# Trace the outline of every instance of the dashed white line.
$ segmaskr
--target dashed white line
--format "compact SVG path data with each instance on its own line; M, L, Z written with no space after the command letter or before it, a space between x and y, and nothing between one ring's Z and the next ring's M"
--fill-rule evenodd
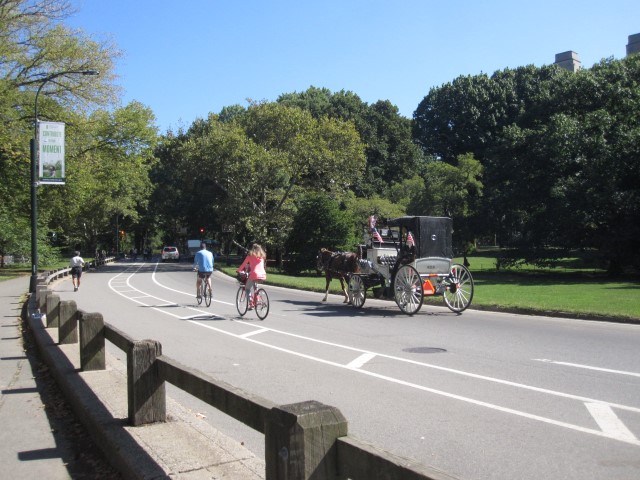
M637 438L635 436L620 420L609 405L601 403L585 403L585 405L595 420L602 430L607 436L631 443L638 442Z
M348 364L346 368L354 369L358 369L360 368L377 356L377 354L370 352L361 355Z
M238 335L238 338L247 338L256 335L261 334L267 332L271 331L270 330L266 328L262 328L257 330Z

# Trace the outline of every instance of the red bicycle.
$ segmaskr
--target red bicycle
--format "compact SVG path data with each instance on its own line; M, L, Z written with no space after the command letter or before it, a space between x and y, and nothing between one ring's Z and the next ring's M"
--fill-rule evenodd
M255 283L253 285L249 296L246 295L246 283L248 279L248 272L240 272L237 276L239 287L236 296L236 306L240 316L244 316L247 312L249 310L253 309L260 320L264 320L267 316L269 312L269 299L266 292L259 284Z

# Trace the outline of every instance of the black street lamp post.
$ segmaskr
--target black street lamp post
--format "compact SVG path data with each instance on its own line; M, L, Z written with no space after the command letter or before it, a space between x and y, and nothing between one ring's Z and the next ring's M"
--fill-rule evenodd
M61 76L74 74L85 75L98 75L100 72L93 70L70 70L51 74L44 78L38 89L35 97L34 120L34 135L30 142L31 166L31 265L30 292L35 292L37 282L38 262L37 237L37 188L38 184L37 167L38 156L36 152L36 144L38 120L38 101L39 95L44 86L50 81Z

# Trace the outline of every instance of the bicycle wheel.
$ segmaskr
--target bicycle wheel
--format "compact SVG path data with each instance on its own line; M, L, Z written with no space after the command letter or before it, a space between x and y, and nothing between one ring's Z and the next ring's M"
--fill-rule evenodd
M248 307L248 300L245 294L245 288L242 284L237 291L236 300L236 305L238 313L242 316L246 314Z
M208 283L205 283L204 290L204 297L206 306L208 307L211 305L212 297L212 291Z
M202 281L200 287L198 290L197 301L198 305L200 305L202 303L203 299L203 286Z
M264 320L268 314L269 310L269 299L267 294L264 289L261 288L256 291L256 295L255 310L257 315L260 320Z

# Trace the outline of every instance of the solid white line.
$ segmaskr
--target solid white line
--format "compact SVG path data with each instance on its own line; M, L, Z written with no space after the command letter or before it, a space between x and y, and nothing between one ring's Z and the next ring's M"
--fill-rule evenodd
M618 370L604 368L579 364L571 363L567 362L555 361L547 359L533 359L537 361L559 365L568 366L585 369L604 372L631 376L640 377L640 373Z
M599 403L585 403L585 405L603 432L612 438L615 438L621 441L626 441L631 443L638 440L634 435L620 420L608 405Z
M355 369L359 369L378 355L374 353L368 352L370 353L365 353L361 355L346 366L348 368Z
M193 297L193 293L189 293L179 290L174 289L166 286L160 283L156 279L156 274L158 263L156 263L153 270L152 275L152 281L157 285L165 289L181 294ZM212 302L220 303L227 305L235 305L235 303L226 302L212 298Z

